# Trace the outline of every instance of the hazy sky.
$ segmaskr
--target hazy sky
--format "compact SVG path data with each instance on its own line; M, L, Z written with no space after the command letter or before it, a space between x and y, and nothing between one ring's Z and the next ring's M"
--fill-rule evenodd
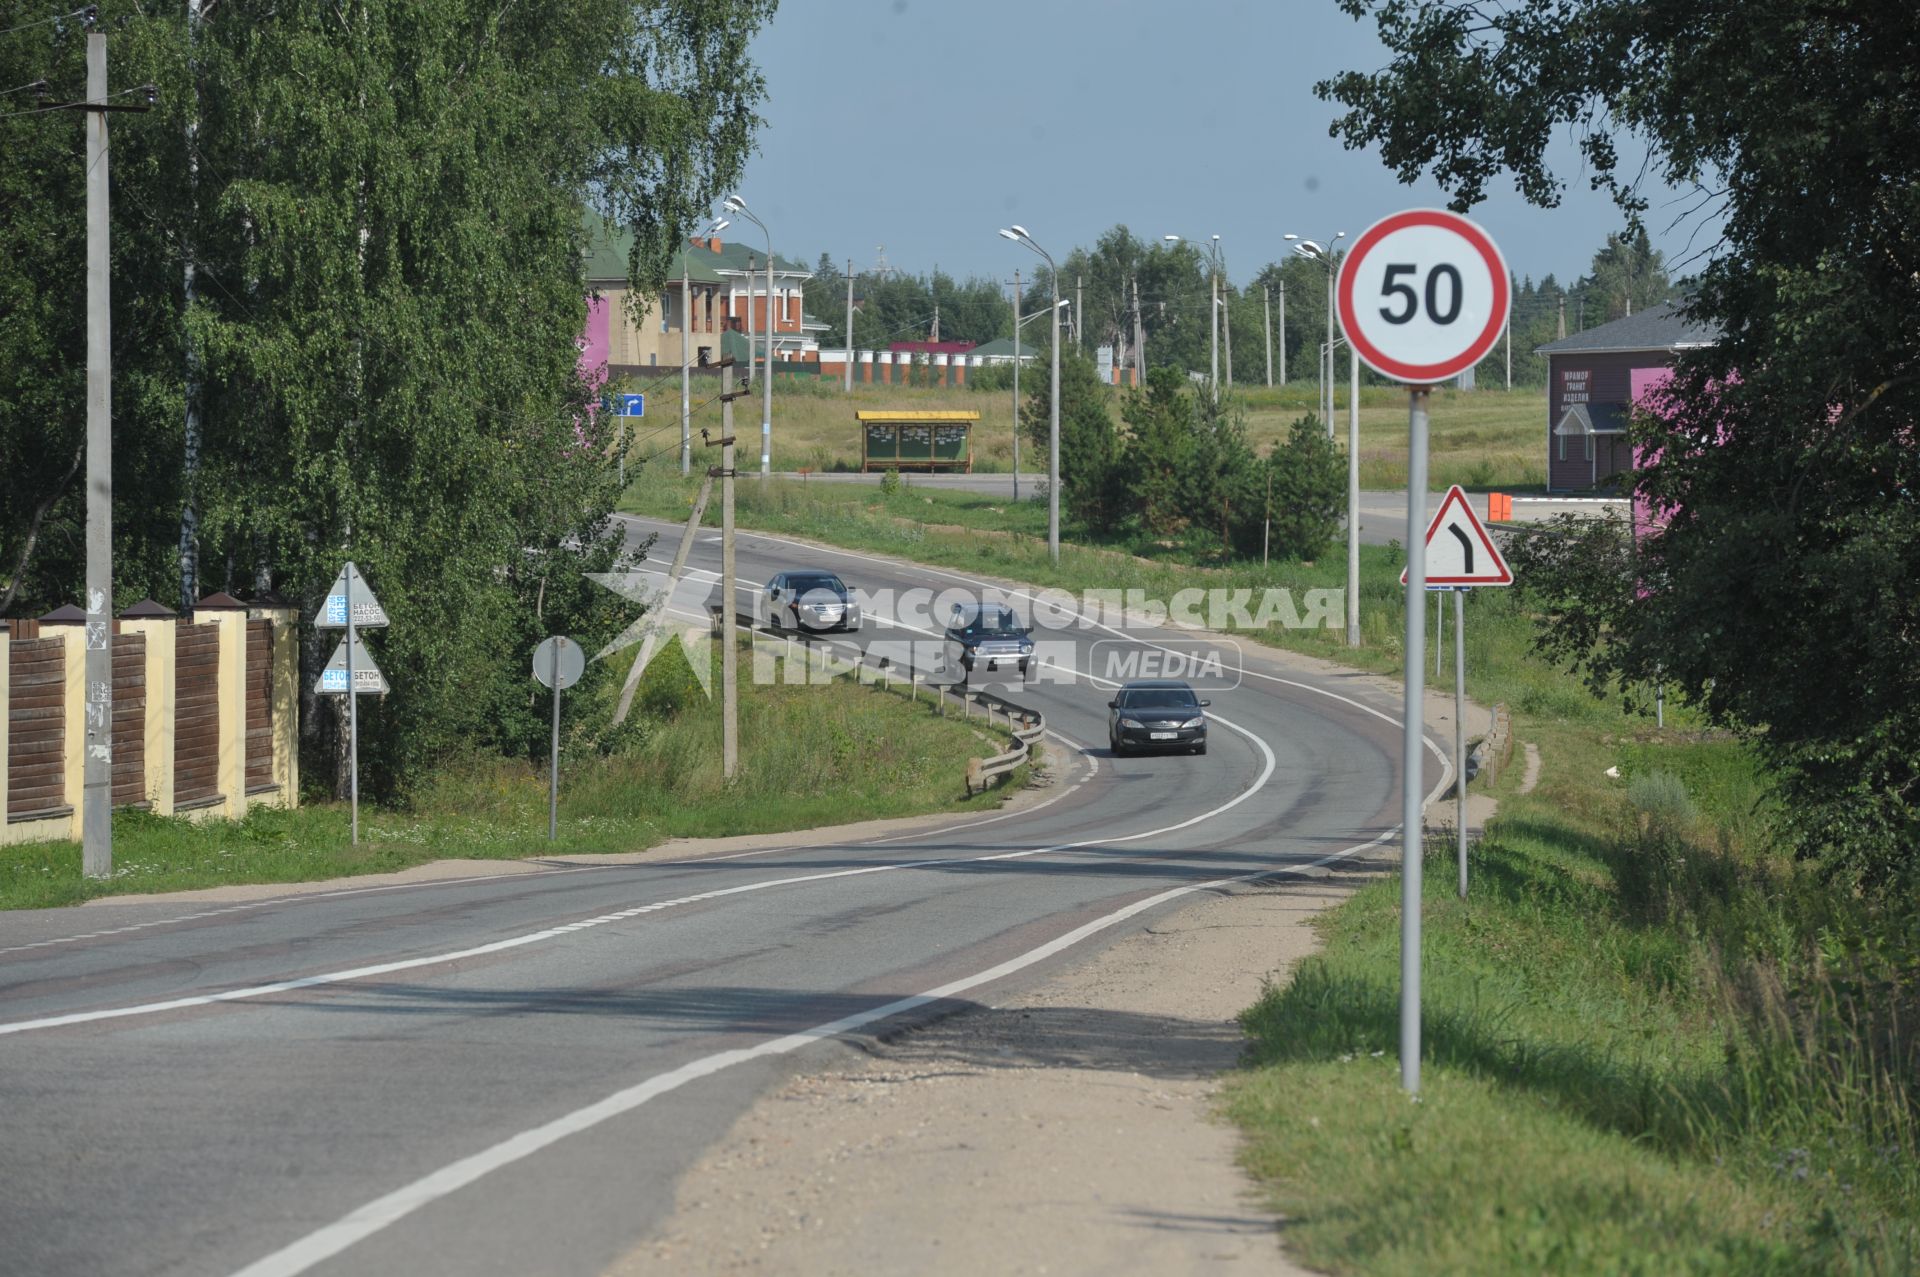
M1399 208L1445 204L1435 184L1401 187L1373 152L1349 152L1326 133L1335 108L1312 95L1314 81L1345 69L1376 69L1387 60L1370 23L1355 23L1326 0L785 0L755 48L768 82L767 120L739 191L773 231L777 251L812 263L822 251L869 268L880 244L895 268L1004 276L1038 263L1030 253L997 237L997 228L1018 221L1058 258L1120 221L1141 237L1221 235L1231 276L1241 283L1280 253L1288 230L1315 239L1363 226ZM1491 231L1516 274L1573 278L1622 219L1605 197L1590 191L1571 144L1559 148L1568 191L1558 210L1531 208L1503 180L1472 215ZM1657 195L1647 225L1671 263L1684 256L1694 223L1666 230L1680 208Z

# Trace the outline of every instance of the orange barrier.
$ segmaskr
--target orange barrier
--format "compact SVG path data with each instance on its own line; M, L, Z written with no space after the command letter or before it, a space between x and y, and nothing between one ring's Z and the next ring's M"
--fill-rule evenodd
M1487 522L1511 522L1513 515L1513 499L1510 495L1490 492L1487 496Z

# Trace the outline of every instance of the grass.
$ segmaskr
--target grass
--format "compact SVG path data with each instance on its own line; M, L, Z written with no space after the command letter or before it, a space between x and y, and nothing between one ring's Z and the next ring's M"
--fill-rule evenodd
M1012 469L1012 397L1009 391L857 384L850 394L836 382L780 381L774 386L772 468L777 471L853 469L860 463L860 437L853 415L858 409L975 410L982 415L973 432L974 469L1002 474ZM1437 492L1456 482L1470 488L1537 489L1545 484L1546 412L1543 392L1537 389L1464 391L1436 389L1431 404L1430 483ZM1361 482L1367 488L1398 488L1406 485L1406 395L1394 387L1363 387L1361 394ZM1318 392L1310 383L1271 388L1241 386L1234 393L1246 411L1250 441L1262 454L1284 440L1294 420L1317 410ZM631 456L672 465L678 454L680 401L678 382L667 380L649 386L649 414L633 437ZM759 400L736 402L736 432L742 440L742 468L757 459ZM720 405L712 400L713 382L694 384L692 424L696 441L701 426L720 437ZM1345 383L1336 390L1339 446L1345 451ZM1043 469L1041 456L1022 445L1023 474ZM1121 399L1117 391L1111 401L1117 424Z
M1024 778L1019 774L1002 790L968 798L962 783L966 759L1004 751L1002 730L934 714L925 698L913 706L898 693L841 681L806 686L758 685L743 676L740 691L741 770L732 785L720 779L720 720L717 704L698 698L676 716L648 720L635 745L616 754L563 760L558 841L547 842L546 764L483 758L452 766L408 811L362 806L362 844L350 846L347 805L330 801L289 810L258 808L244 821L197 823L127 810L115 813L115 874L105 881L82 877L79 843L52 842L0 848L0 909L67 905L98 896L252 883L300 882L398 870L446 857L505 859L569 853L638 851L672 838L783 832L864 819L991 809Z

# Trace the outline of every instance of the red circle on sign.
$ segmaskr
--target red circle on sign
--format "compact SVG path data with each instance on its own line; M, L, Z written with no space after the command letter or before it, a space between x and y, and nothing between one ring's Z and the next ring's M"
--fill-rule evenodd
M1495 346L1506 321L1510 300L1510 285L1504 259L1486 232L1471 220L1446 210L1414 209L1388 216L1365 230L1343 260L1336 285L1336 308L1346 337L1363 360L1378 371L1410 383L1427 384L1447 380L1476 365ZM1430 226L1450 231L1462 237L1485 263L1492 283L1493 301L1487 326L1463 352L1439 363L1423 365L1406 363L1384 353L1362 334L1353 303L1354 278L1369 252L1393 232L1416 226Z

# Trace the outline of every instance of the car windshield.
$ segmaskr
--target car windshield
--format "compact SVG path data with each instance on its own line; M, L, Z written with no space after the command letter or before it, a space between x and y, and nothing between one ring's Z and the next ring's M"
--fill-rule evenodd
M826 591L840 597L844 597L847 589L837 575L821 573L823 574L796 574L788 576L788 587L797 593L804 594L819 590Z
M1148 688L1130 690L1123 693L1121 700L1122 707L1130 709L1186 709L1198 707L1198 699L1189 688Z
M1012 610L1001 608L987 608L962 614L958 628L963 635L971 637L1017 636L1025 632Z

